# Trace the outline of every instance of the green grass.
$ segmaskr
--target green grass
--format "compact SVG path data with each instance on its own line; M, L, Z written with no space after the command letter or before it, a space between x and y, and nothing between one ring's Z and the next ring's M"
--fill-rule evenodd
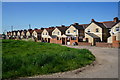
M77 49L71 48L64 46L59 45L57 44L45 43L25 41L15 40L3 40L2 43L2 51L3 49L2 58L2 75L3 79L12 78L22 77L27 76L37 75L48 74L58 72L62 72L66 71L71 70L82 67L88 64L91 64L95 59L94 55L92 55L90 51L86 49Z

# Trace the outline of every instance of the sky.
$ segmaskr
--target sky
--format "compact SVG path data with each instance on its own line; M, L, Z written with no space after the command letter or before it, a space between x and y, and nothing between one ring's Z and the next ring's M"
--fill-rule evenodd
M91 19L95 19L97 21L109 21L113 20L113 18L118 16L118 3L116 2L3 2L2 5L2 31L11 31L11 26L13 26L13 29L16 30L20 30L27 29L29 28L29 24L31 24L32 29L37 28L46 27L57 26L64 25L68 26L76 22L80 24L89 24L91 20Z

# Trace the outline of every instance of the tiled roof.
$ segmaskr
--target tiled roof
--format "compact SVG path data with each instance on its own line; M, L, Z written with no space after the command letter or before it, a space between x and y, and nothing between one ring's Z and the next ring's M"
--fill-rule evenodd
M50 33L56 28L44 28Z
M103 23L97 22L93 22L102 28L106 28L106 27Z
M79 24L83 26L83 29L87 28L89 24Z
M104 22L98 22L101 23L107 28L112 28L115 23L116 25L116 22L112 21L108 21Z
M55 35L50 36L53 38L54 38L58 37Z
M29 30L30 33L33 33L34 30Z
M65 31L69 28L67 27L56 27L63 33L61 34L65 34Z
M101 38L93 33L85 33L94 38Z
M39 29L35 30L36 32L41 34L43 30Z

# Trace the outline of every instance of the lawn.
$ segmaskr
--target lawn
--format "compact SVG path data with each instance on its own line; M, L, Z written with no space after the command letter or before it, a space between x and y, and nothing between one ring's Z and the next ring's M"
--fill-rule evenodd
M11 78L15 78L29 76L38 75L49 74L58 72L62 72L71 70L79 68L92 63L95 59L95 57L89 50L85 49L78 49L70 48L65 46L57 45L59 44L44 43L28 41L12 40L3 40L2 43L2 75L3 79Z

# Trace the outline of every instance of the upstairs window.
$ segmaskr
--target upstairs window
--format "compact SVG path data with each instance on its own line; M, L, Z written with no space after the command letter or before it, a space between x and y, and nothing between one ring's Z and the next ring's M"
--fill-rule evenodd
M59 31L58 34L59 36Z
M70 33L70 30L68 30L68 33Z
M89 34L90 30L90 29L88 29L87 31Z
M44 33L43 34L44 36Z
M76 30L73 30L73 32L76 32Z
M111 32L111 29L109 29L108 32Z
M119 31L119 27L116 27L116 31Z
M96 28L96 32L99 32L99 30L100 29Z
M46 34L47 36L47 33Z

